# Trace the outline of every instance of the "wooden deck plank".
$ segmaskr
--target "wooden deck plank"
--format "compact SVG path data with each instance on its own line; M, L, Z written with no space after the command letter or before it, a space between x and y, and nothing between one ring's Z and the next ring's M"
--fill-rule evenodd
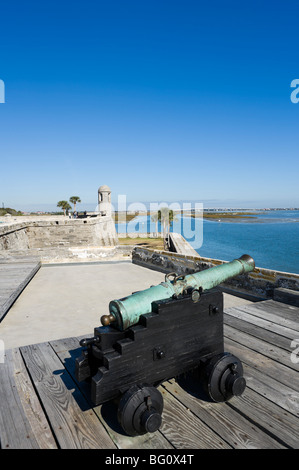
M299 363L292 362L290 352L275 346L274 345L237 330L225 324L224 329L224 334L226 338L235 344L239 343L246 347L246 352L249 348L248 355L251 359L252 357L251 366L253 362L256 367L265 362L268 368L272 366L272 372L267 372L273 374L272 376L280 376L281 380L285 375L285 379L288 383L291 381L293 387L297 390L299 390Z
M161 431L174 446L177 449L225 449L232 448L219 435L196 416L184 405L172 395L168 393L163 395L164 400L163 419L161 428Z
M77 392L74 382L51 347L48 343L36 344L38 345L25 346L20 349L35 386L38 394L42 402L60 447L64 449L83 448L115 448L115 445L109 437L93 411L89 409L87 402L81 394Z
M243 320L250 324L254 325L282 336L287 338L291 341L298 336L297 330L289 328L280 324L268 320L260 316L254 315L244 310L244 308L238 307L232 307L224 310L226 314L238 319Z
M271 401L290 413L294 414L295 416L299 417L299 394L271 377L264 374L254 369L254 374L250 367L244 364L244 374L246 377L247 382L247 386L254 390Z
M5 264L0 264L0 322L21 293L40 268L41 265L40 261L34 260L34 261L23 263L25 262Z
M46 449L57 448L56 444L49 425L29 377L18 348L6 351L4 364L1 364L0 369L1 396L0 405L0 439L2 448L17 449Z
M72 377L77 386L83 394L90 406L97 415L100 421L117 447L121 449L127 449L131 448L138 449L169 449L173 447L165 437L158 431L152 434L132 437L125 435L121 427L117 421L117 407L112 403L108 403L98 406L94 406L90 401L90 393L89 384L83 381L79 383L76 381L75 374L75 360L81 353L81 349L78 338L65 338L57 341L52 341L51 345Z
M243 319L238 318L232 315L224 314L224 323L225 327L228 326L233 327L237 332L235 338L237 342L238 340L239 332L246 333L256 338L261 339L272 345L277 346L286 351L292 352L293 348L291 346L291 340L277 333L261 327L253 323L249 323Z
M284 304L270 300L271 301L267 301L259 302L238 307L239 311L248 313L253 315L257 317L261 317L265 320L267 320L274 324L288 328L297 332L299 332L299 308L297 307Z
M271 373L271 365L275 368L275 364L271 364L271 359L264 360L262 364L255 362L256 365L252 367L248 365L252 360L256 354L250 354L250 349L246 350L245 347L240 347L240 345L229 340L225 340L227 350L237 356L242 361L244 372L244 377L246 378L247 386L254 390L271 401L277 404L282 408L295 415L295 416L299 416L299 393L292 388L292 379L287 380L288 384L284 384L279 372L274 379Z
M261 310L266 313L278 315L279 321L282 317L289 320L297 322L297 326L298 328L299 312L299 307L289 304L271 299L259 302L249 305L247 303L247 307L253 307L257 311Z
M223 440L236 449L242 449L283 448L285 447L262 430L250 420L243 416L238 410L231 407L226 403L214 403L202 400L200 391L195 381L190 383L190 381L185 383L185 389L177 382L171 380L164 384L165 388L198 417L203 422L210 428L215 430ZM235 397L231 400L233 404L238 404L240 397ZM187 388L192 386L191 393Z
M275 403L262 396L255 391L247 387L243 395L236 400L231 400L227 405L237 410L251 422L263 430L287 448L299 449L299 435L298 418L283 409Z

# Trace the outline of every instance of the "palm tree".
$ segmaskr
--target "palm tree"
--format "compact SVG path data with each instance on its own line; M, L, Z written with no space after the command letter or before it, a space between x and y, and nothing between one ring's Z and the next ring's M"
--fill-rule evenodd
M66 212L67 210L68 214L71 208L70 204L67 202L67 203L64 207Z
M71 202L74 206L74 213L76 210L76 205L77 203L81 203L81 201L80 197L76 196L72 196L71 198L70 196L69 202Z
M71 207L68 202L69 201L62 200L57 203L57 207L61 207L64 213L64 217L66 214L66 210L72 209L71 208Z
M155 223L156 225L156 231L155 236L158 237L158 212L155 212L151 217L151 221Z
M170 227L175 219L174 212L166 207L162 207L161 210L158 210L158 219L163 227L163 231L164 247L167 248L167 242L166 240L169 235Z

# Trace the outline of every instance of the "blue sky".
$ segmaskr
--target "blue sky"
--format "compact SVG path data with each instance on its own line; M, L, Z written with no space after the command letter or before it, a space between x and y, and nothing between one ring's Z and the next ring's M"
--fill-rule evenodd
M299 14L299 1L247 1L146 1L116 0L55 1L50 2L11 0L0 7L0 78L5 82L5 103L0 105L0 203L13 208L55 208L57 201L76 195L81 197L81 208L97 203L97 188L104 183L111 187L113 200L124 193L129 201L167 201L190 200L201 202L206 206L256 207L273 206L299 206L298 176L299 172L298 151L299 105L291 102L291 81L299 78L298 20Z

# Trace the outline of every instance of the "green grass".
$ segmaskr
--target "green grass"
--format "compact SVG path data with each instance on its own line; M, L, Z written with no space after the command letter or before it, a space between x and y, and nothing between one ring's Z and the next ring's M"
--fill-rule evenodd
M159 249L163 250L164 249L163 240L162 238L153 238L145 237L143 238L139 237L133 238L127 237L125 238L119 238L119 245L128 245L141 246Z
M112 218L113 217L115 223L119 223L118 222L120 218L120 222L128 222L135 218L138 214L127 214L122 213L120 217L118 213L119 212L116 212L112 214Z

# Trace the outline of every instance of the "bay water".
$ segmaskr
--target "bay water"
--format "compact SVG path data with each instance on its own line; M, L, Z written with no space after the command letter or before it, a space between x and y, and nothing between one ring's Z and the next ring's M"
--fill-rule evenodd
M170 231L181 233L200 256L228 261L235 259L244 254L250 254L258 267L299 274L299 210L275 210L271 211L258 212L251 217L244 219L201 219L186 217L178 217L173 223ZM152 222L150 216L139 216L126 224L120 224L116 225L118 233L125 233L138 232L139 234L156 231L156 224ZM161 232L161 227L159 223L157 229Z

